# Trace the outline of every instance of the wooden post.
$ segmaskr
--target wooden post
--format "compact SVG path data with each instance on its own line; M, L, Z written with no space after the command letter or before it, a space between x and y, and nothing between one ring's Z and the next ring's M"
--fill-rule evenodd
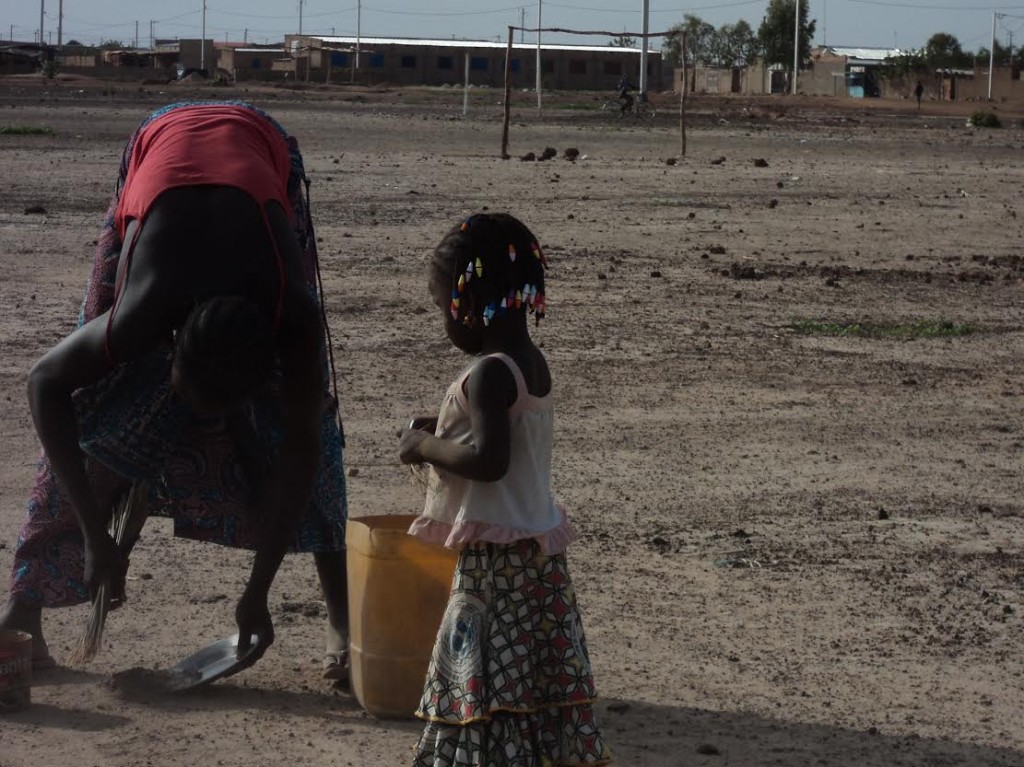
M680 136L681 140L680 151L682 157L686 156L687 143L686 138L686 93L688 85L687 50L687 35L684 31L682 39L681 49L683 61L683 76L681 84L680 104L679 109Z
M470 53L467 51L464 55L464 87L463 110L463 117L468 116L470 76Z
M507 151L509 134L511 90L511 58L513 47L514 26L508 26L508 41L506 55L504 79L504 105L502 139L501 157L504 161L510 158Z

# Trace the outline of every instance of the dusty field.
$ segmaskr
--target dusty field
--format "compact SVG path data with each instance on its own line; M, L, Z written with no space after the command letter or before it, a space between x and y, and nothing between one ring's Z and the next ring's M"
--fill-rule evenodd
M510 210L534 228L551 257L549 318L537 333L552 366L559 411L554 480L582 535L570 553L600 691L602 726L623 767L722 765L1024 765L1024 365L1021 129L973 132L963 126L969 105L911 111L788 100L784 115L741 101L699 103L684 160L669 118L648 129L605 125L587 108L552 110L540 121L524 106L512 126L512 154L577 147L586 159L537 163L500 160L497 94L476 94L472 118L462 120L456 93L360 93L241 93L270 110L301 140L310 173L346 424L352 515L415 511L422 493L397 461L395 431L410 414L432 410L464 359L448 347L423 285L424 255L451 223L474 209ZM312 561L289 557L271 595L279 641L255 668L193 696L128 695L112 681L119 670L163 667L232 630L233 604L247 574L248 556L171 539L167 520L151 520L135 553L129 606L111 616L104 653L85 669L52 671L39 679L31 709L0 721L0 765L402 765L418 725L376 721L318 679L323 622ZM67 83L46 94L19 81L0 82L0 126L48 126L53 136L0 136L0 258L0 571L8 573L38 450L24 398L25 371L74 321L123 141L149 110L185 94L157 87L108 93ZM46 613L45 625L54 654L65 658L87 621L84 607ZM857 322L908 336L824 335L825 324Z

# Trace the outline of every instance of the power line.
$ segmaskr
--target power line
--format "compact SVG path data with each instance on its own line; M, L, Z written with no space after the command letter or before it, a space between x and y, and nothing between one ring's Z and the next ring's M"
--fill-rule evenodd
M505 8L487 10L471 11L446 12L442 11L428 12L405 11L389 10L362 5L362 10L385 14L404 16L429 17L451 17L476 16L510 12L519 10L520 6L513 6Z
M114 28L131 25L135 22L125 22L121 23L107 22L98 22L82 20L65 15L64 19L74 22L79 25L95 27ZM198 14L200 11L192 11L167 18L153 20L154 23L160 24L164 24Z
M998 11L1004 8L1009 8L1015 10L1024 10L1024 6L1017 5L1013 6L990 6L986 7L972 6L959 6L924 4L898 3L885 0L847 0L851 3L895 8L904 8L926 10L961 11L983 11L987 12Z
M649 13L669 13L673 14L688 13L695 11L713 10L752 5L763 5L764 0L734 0L730 2L682 8L650 9ZM553 7L594 12L636 15L636 9L613 9L589 7L557 3L546 3Z
M71 17L65 16L65 20L80 26L90 27L98 29L115 29L132 25L134 22L113 23L95 22L91 22Z
M212 8L208 8L207 15L216 14L237 17L272 20L290 20L295 18L295 14L283 15L257 15L249 13L229 11ZM352 6L347 8L313 14L303 13L304 18L312 18L338 15L356 10L356 6Z

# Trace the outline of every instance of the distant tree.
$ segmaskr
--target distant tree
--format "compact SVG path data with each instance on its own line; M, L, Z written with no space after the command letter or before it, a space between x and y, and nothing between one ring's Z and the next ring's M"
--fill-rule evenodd
M770 0L766 14L758 32L758 39L762 48L765 62L769 64L779 64L791 70L794 58L794 28L796 0ZM816 21L808 19L808 3L803 1L800 6L798 62L801 66L810 61L810 42L816 30Z
M994 47L994 53L993 62L995 66L1007 66L1011 65L1014 57L1012 48L1003 46L996 40ZM985 47L980 48L975 56L976 62L981 65L987 66L989 62L989 49Z
M66 44L66 45L71 46L77 46L82 47L83 45L81 42L75 39L70 39Z
M662 47L662 55L665 62L672 68L679 68L682 64L682 44L684 29L684 25L677 24L669 29L669 32L665 38Z
M712 39L710 57L713 63L726 68L747 66L758 58L760 47L760 43L749 23L744 20L740 20L735 24L725 24L718 29Z
M636 38L625 34L621 34L612 39L608 44L613 47L630 48L636 48Z
M99 48L103 50L119 50L128 47L125 43L119 40L109 39L104 41L100 44Z
M56 58L52 56L48 56L42 63L41 68L41 73L45 78L52 79L59 73L59 65Z
M885 57L879 72L880 76L891 81L904 80L923 77L927 74L929 68L924 52L920 50L910 50L902 52L895 56Z
M682 67L682 33L687 35L687 63L691 68L709 63L712 41L717 32L714 27L699 17L689 14L685 14L683 23L673 26L669 31L676 33L667 37L663 47L663 54L672 67Z
M924 49L924 56L929 66L933 68L968 68L974 65L972 54L964 52L960 43L956 36L948 33L936 33L929 38Z

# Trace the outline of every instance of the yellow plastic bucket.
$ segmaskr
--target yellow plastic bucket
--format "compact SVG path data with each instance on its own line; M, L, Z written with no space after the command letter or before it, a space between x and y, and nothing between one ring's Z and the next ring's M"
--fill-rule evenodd
M3 629L0 633L0 714L22 710L30 704L31 694L32 650L33 636L27 632Z
M372 715L383 718L408 718L414 714L420 698L434 642L448 599L458 552L427 544L406 533L416 515L388 515L348 519L346 531L351 653L351 688L359 703Z

